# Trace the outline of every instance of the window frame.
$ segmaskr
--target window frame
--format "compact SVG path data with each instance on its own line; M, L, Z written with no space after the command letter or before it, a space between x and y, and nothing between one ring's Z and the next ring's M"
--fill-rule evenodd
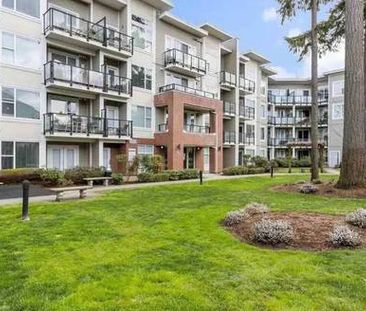
M138 155L149 155L153 156L154 154L154 145L146 144L139 144L137 148L137 151ZM151 148L151 152L147 152L147 147L150 148Z
M132 111L131 116L132 114L132 119L134 126L134 127L147 130L146 129L151 130L152 128L152 107L140 105L132 105ZM136 125L137 122L136 121L134 117L134 109L137 112L139 108L143 108L143 118L142 116L143 122L143 126ZM148 116L147 111L150 111L150 116ZM149 122L150 122L150 126L147 126Z
M135 48L141 51L143 51L147 53L152 53L153 51L153 40L154 36L153 31L153 25L151 21L145 18L139 16L135 14L131 14L131 35L134 39L135 44ZM136 44L137 41L138 43L138 39L133 36L134 31L133 29L134 27L142 29L144 43L144 48L141 47ZM150 38L146 38L148 33L152 33ZM149 48L147 48L146 42L150 43L149 44ZM141 20L141 22L134 20L136 19Z
M14 169L15 167L15 145L14 141L4 140L0 143L1 154L1 158L0 165L1 169ZM12 155L8 154L4 155L3 152L3 143L11 143L12 145ZM12 168L3 168L3 158L12 158Z
M340 97L344 96L344 92L345 88L344 83L346 81L342 80L335 80L337 81L333 81L332 86L332 96L335 97ZM342 87L340 89L340 93L336 93L336 87L340 85L342 85Z
M13 6L12 8L5 6L4 7L3 0L0 0L1 2L1 8L8 10L12 12L26 16L33 19L40 20L41 16L41 5L40 0L36 0L39 4L39 12L36 13L38 13L37 16L32 15L18 10L18 0L13 0Z
M333 103L332 106L332 120L343 120L344 118L344 103L342 102L338 102L340 103ZM336 113L335 112L335 107L337 107L338 106L342 108L342 112L340 117L335 117Z
M135 65L133 63L131 70L132 70L131 75L132 82L132 86L135 87L146 90L151 91L152 91L152 86L153 78L152 80L153 74L153 70L149 68L147 68L143 66ZM143 86L136 85L133 83L134 79L133 80L134 72L134 67L138 69L139 72L142 68L143 78ZM148 78L148 71L150 74L150 78ZM148 87L148 83L150 83L150 87Z

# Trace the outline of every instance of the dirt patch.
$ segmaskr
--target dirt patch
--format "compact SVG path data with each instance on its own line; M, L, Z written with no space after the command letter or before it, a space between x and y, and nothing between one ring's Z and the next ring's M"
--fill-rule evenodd
M328 241L329 234L333 229L335 225L345 225L345 217L338 215L330 215L310 213L285 212L283 213L271 213L264 215L256 215L250 218L245 219L244 221L231 227L225 227L241 240L256 245L267 247L268 246L257 244L252 242L254 224L264 218L274 220L281 220L288 221L292 226L294 230L294 239L287 245L279 245L271 248L298 249L316 251L335 249ZM349 226L353 230L359 233L361 238L361 246L358 248L366 247L366 229L362 229L354 226Z
M329 197L350 198L361 198L366 199L366 187L355 188L348 190L343 189L339 189L335 187L335 183L322 183L315 186L320 190L313 194L308 195L320 195ZM285 185L275 186L272 189L276 191L288 192L292 192L299 193L299 190L302 185L298 184L289 184Z

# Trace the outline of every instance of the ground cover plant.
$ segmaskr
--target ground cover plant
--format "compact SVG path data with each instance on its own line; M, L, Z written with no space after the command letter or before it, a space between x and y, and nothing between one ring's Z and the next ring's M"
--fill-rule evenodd
M322 213L328 215L346 215L366 205L364 199L355 200L273 191L272 186L306 179L302 176L283 176L272 179L265 177L256 177L206 182L201 187L197 182L114 192L90 200L53 203L32 204L30 208L31 222L20 223L20 206L0 208L0 310L22 311L115 310L336 310L366 310L366 272L365 249L313 252L267 249L241 242L222 226L222 220L229 211L237 210L252 202L258 202L270 206L271 212Z

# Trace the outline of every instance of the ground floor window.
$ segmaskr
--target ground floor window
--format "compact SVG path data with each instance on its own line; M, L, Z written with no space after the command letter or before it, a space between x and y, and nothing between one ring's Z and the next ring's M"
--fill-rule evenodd
M76 168L79 164L79 146L49 145L47 153L47 167L49 168L61 170Z
M1 169L27 168L35 168L39 167L39 143L29 142L22 142L3 141L1 144Z
M138 145L138 154L141 155L153 155L154 153L154 146L152 145Z

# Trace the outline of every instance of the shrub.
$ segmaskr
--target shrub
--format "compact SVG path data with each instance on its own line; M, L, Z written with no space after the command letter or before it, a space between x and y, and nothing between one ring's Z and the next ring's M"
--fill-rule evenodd
M116 173L112 174L112 180L113 184L118 185L124 184L123 183L124 181L123 174L119 173Z
M162 171L164 164L164 160L162 156L158 155L145 155L140 158L140 167L143 172L150 173L159 173Z
M188 170L183 170L181 173L181 178L182 180L191 179L195 179L199 178L199 172L195 169L186 169Z
M264 219L254 225L254 231L253 240L257 242L272 245L283 244L287 244L291 242L293 238L293 228L288 222L280 220L274 220Z
M269 165L269 161L264 157L258 156L254 156L256 157L252 157L252 161L256 167L265 168L267 168Z
M329 240L331 244L337 247L348 246L354 247L360 245L361 241L359 234L350 229L348 226L340 225L334 227L333 231L329 234Z
M225 218L224 221L224 225L227 226L232 226L236 224L238 224L244 220L246 215L245 213L245 209L241 209L236 211L231 211L227 213Z
M269 212L269 208L266 205L258 203L250 203L245 206L245 208L240 209L236 211L232 211L227 213L223 223L227 226L232 226L239 223L243 221L247 218L251 217L255 215L262 214Z
M285 158L277 158L273 160L273 161L277 163L278 167L288 167L288 160Z
M81 184L85 183L84 178L103 177L105 174L105 170L102 168L87 168L77 167L75 168L66 170L65 173L65 178L72 181L75 184Z
M28 169L24 168L26 169L10 169L0 170L0 182L7 184L19 183L25 180L34 181L35 181L39 180L38 169Z
M303 157L305 158L297 159L292 159L292 166L295 167L310 167L311 165L311 159L308 157Z
M170 170L166 170L168 171L164 171L170 175L169 180L174 181L182 180L183 178L182 179L183 174L183 171L178 171Z
M303 184L299 189L299 191L300 193L309 194L315 193L319 191L318 187L312 184Z
M37 171L38 176L45 186L64 186L72 184L72 181L65 178L65 173L62 171L55 169L41 169Z
M262 167L249 167L248 170L248 174L253 174L251 175L258 174L262 174L266 172L266 169Z
M255 215L268 213L269 211L269 209L267 205L254 202L246 205L244 210L247 217L251 217Z
M347 215L346 218L346 222L352 225L362 228L366 228L366 209L362 208L354 212Z
M138 181L141 182L154 182L171 181L184 180L191 179L195 179L199 177L199 173L197 170L193 169L188 169L190 170L175 171L171 171L167 170L157 174L149 173L140 173L138 176Z
M232 167L226 168L223 170L223 175L231 176L236 175L244 175L248 174L248 168L244 166L236 166Z

